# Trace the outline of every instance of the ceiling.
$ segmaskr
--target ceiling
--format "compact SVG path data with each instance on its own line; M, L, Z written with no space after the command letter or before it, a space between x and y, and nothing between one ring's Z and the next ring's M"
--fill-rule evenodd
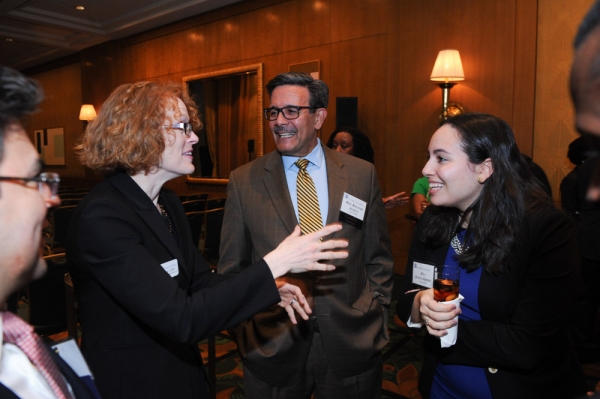
M242 0L0 0L0 64L23 70L76 53L86 48L111 40L118 39L241 1ZM83 11L76 10L75 6L85 6Z

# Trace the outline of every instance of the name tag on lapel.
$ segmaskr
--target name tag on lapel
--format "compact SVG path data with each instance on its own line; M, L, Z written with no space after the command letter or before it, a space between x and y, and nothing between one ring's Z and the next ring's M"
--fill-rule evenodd
M342 203L339 216L339 221L344 222L353 226L359 229L362 229L363 222L366 209L366 202L345 192L343 195Z
M177 259L173 259L173 260L163 263L161 265L166 272L172 277L178 276L179 272L178 263Z

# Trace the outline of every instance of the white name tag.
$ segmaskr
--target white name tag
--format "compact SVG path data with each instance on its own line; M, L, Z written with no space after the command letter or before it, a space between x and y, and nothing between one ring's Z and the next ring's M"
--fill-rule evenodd
M435 266L431 264L422 263L414 261L413 264L413 276L412 283L428 288L432 288L434 279Z
M172 277L174 277L178 275L179 274L178 263L177 259L173 259L173 260L166 262L162 264L161 265L166 272Z
M347 193L344 193L343 196L339 219L341 221L349 224L359 229L362 229L362 226L366 209L366 202L359 199Z

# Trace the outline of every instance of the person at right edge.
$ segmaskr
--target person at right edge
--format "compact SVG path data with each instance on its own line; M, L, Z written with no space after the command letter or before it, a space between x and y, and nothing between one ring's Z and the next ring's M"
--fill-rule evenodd
M519 152L510 126L499 118L485 114L464 114L446 120L431 138L428 151L430 157L422 172L429 179L431 205L426 208L417 225L397 306L397 314L410 327L425 327L427 331L424 341L425 357L419 380L419 390L423 398L466 398L489 399L571 398L586 394L586 382L570 339L569 331L579 287L579 260L573 222L553 204ZM460 268L460 293L465 297L459 306L434 301L433 290L412 284L414 262L439 266L457 264ZM443 349L439 338L448 334L447 328L458 326L455 345Z

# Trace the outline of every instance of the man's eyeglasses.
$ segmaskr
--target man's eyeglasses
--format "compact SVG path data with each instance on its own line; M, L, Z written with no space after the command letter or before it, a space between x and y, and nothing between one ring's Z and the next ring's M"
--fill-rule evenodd
M189 138L191 135L193 131L192 126L189 122L183 123L179 122L181 123L176 123L172 125L164 125L161 127L166 128L177 129L182 130L183 134L187 137Z
M57 195L60 181L59 173L49 172L44 173L40 173L38 176L30 178L0 176L0 181L5 181L20 184L33 189L37 189L46 198L52 198Z
M264 113L266 120L273 121L277 119L280 112L283 114L284 118L288 120L292 120L297 119L300 115L300 110L305 109L316 109L308 106L287 106L282 108L272 107L264 109Z

